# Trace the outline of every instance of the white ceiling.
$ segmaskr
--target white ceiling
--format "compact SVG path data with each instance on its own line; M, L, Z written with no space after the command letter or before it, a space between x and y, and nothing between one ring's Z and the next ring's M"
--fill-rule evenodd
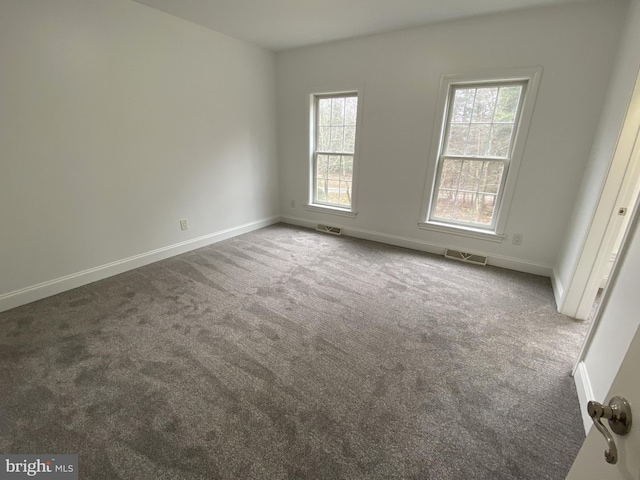
M402 29L460 18L532 7L578 2L588 0L133 0L219 32L276 51L336 40Z

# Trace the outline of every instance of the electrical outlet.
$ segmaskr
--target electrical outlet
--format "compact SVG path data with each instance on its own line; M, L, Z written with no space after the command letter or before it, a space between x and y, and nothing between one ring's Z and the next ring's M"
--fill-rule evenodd
M291 200L291 208L295 208L295 200Z
M181 219L180 222L180 226L181 230L188 230L188 223L187 219Z
M517 234L513 234L512 243L513 245L517 245L518 246L522 245L523 238L523 234L515 233Z

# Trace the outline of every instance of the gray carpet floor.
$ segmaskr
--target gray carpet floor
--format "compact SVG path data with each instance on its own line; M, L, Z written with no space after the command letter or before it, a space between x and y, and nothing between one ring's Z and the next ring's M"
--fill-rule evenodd
M505 479L563 479L584 438L573 379L568 375L588 326L556 313L549 279L501 269L471 265L420 252L278 224L138 269L0 314L0 453L79 453L81 479Z

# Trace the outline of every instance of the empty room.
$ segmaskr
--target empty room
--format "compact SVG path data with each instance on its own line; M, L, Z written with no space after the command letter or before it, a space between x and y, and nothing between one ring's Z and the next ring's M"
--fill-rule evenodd
M638 401L638 381L628 374L640 351L635 286L640 279L640 214L636 206L640 184L640 0L374 0L0 0L0 478L135 479L638 479L640 437L617 406Z

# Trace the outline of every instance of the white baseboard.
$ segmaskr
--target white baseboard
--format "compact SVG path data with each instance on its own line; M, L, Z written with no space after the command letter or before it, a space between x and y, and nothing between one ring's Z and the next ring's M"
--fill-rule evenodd
M317 222L297 217L283 215L281 218L281 222L289 224L304 227L315 229L319 222ZM329 222L333 224L335 222Z
M588 373L585 363L581 361L578 365L574 377L575 384L578 397L581 414L585 431L585 434L588 434L593 422L587 411L587 403L591 400L595 400Z
M21 289L0 295L0 312L4 311L72 289L155 262L227 239L280 222L280 216L273 216L196 238L150 251L120 260Z
M440 255L444 255L445 250L447 246L416 239L362 229L347 227L343 225L335 224L335 226L341 227L344 235L412 249ZM517 271L548 277L552 275L552 268L544 265L504 256L488 254L488 264ZM316 228L317 222L297 217L286 216L282 216L281 221L285 223L312 228Z
M560 312L563 306L564 300L564 289L555 269L553 269L551 277L551 281L555 300L556 304L557 311Z
M488 264L499 267L546 277L551 277L553 269L549 266L511 257L507 257L493 254L488 254Z

